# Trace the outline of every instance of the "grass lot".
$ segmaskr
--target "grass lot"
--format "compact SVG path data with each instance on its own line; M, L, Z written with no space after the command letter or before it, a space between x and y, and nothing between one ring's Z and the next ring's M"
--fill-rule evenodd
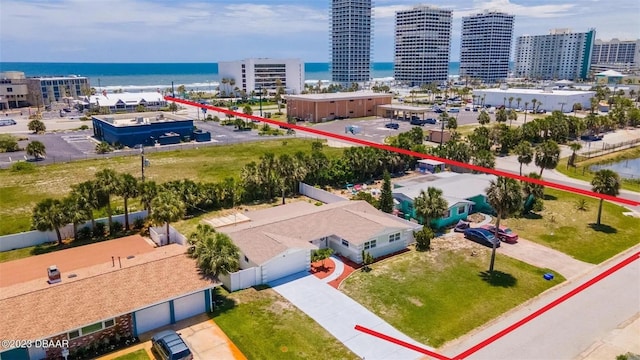
M459 127L455 130L463 137L466 137L473 133L474 129L481 126L478 124L471 124L469 125L465 125L457 126Z
M602 221L600 228L595 225L599 200L559 191L552 189L545 189L545 194L547 198L544 202L545 209L538 215L529 216L525 218L511 218L502 221L524 238L558 250L586 262L597 264L635 245L640 243L640 219L622 215L627 209L611 203L605 202L603 206ZM576 209L576 203L581 199L586 199L587 211L580 211Z
M633 148L612 153L578 162L576 167L567 168L568 157L561 160L556 169L558 171L570 177L589 182L593 179L593 173L589 169L590 166L611 163L631 159L640 158L640 147ZM628 190L640 192L640 179L632 180L622 179L621 187Z
M225 298L223 305L217 308L212 316L216 323L238 347L243 354L249 359L359 359L342 344L319 325L271 289L258 290L251 288L229 294L219 287L219 295Z
M36 203L48 197L59 198L64 197L70 190L71 185L94 178L95 173L104 168L110 168L122 173L127 172L138 176L140 169L140 156L116 157L39 166L33 170L24 172L14 172L9 169L0 170L0 236L29 230L32 210ZM212 146L191 150L180 150L145 154L152 164L145 171L145 177L159 183L187 178L196 181L215 182L231 176L239 177L241 168L251 161L258 161L259 157L269 151L277 155L284 153L292 154L298 151L310 151L310 140L294 139L280 140L282 139L223 146ZM325 153L329 156L342 153L342 149L326 148ZM135 207L138 203L135 199L132 203Z
M374 264L370 273L356 272L343 283L342 290L351 297L415 340L436 347L461 336L563 281L562 276L548 282L541 277L549 269L540 269L516 260L498 254L493 279L486 274L491 250L459 237L443 239L434 239L432 243L433 250L429 252L411 251Z
M151 360L148 355L146 351L144 349L140 349L138 350L121 356L114 359L115 360Z

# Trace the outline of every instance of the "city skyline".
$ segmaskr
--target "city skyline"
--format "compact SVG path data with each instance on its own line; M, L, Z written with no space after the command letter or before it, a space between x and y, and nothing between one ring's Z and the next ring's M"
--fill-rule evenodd
M228 4L221 0L176 2L171 1L127 0L104 1L58 0L51 1L33 0L3 0L0 4L0 60L4 62L173 62L216 62L258 57L287 58L298 58L305 62L330 62L328 37L330 33L329 20L330 1L259 0ZM459 0L426 2L401 0L375 0L372 62L394 62L394 19L396 11L409 9L420 4L431 5L454 11L451 40L451 61L460 61L461 18L487 10L496 10L515 15L514 38L524 35L544 35L554 28L569 28L576 32L583 32L596 27L598 39L607 40L614 38L629 40L640 38L640 25L636 22L640 12L640 6L635 0L623 0L612 3L603 0L543 1L487 0L463 1Z

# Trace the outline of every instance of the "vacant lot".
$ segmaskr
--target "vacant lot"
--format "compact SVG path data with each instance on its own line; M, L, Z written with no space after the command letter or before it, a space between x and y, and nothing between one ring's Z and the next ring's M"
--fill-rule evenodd
M599 200L551 189L545 189L546 198L543 212L521 218L509 218L503 222L524 238L558 250L585 262L597 264L635 245L640 243L640 219L623 215L627 210L620 206L605 201L603 208L601 226L595 226ZM578 210L578 205L583 200L586 210Z
M110 168L122 173L130 173L136 176L140 176L140 156L132 156L80 161L70 163L39 166L30 171L16 172L9 169L0 170L0 217L4 220L0 221L0 236L29 230L32 210L36 203L48 197L63 198L70 190L71 185L94 178L94 174L104 168ZM259 161L260 156L268 152L278 155L284 153L293 154L298 151L311 151L311 140L291 139L285 140L283 139L224 146L205 147L198 149L151 153L146 156L152 165L145 169L145 178L161 183L172 180L187 179L206 182L215 182L231 176L239 177L243 166L252 161ZM324 148L328 155L341 153L343 149ZM137 200L130 202L137 205Z
M223 298L222 304L218 306L213 315L215 322L249 359L359 359L354 354L313 320L299 310L270 288L259 289L251 288L229 294L222 289L218 288L220 292L217 299Z
M393 257L373 265L371 272L356 272L343 283L342 290L401 331L418 341L437 347L466 333L537 295L564 280L560 277L548 282L541 277L549 269L540 269L498 254L493 278L486 273L489 264L490 250L465 239L456 238L440 239L434 239L431 252L419 252L413 251Z

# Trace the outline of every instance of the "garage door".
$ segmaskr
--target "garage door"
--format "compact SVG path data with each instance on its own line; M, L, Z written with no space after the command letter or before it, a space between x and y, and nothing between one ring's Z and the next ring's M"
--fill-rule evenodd
M136 330L138 335L165 325L170 324L171 320L169 303L166 302L135 312L135 320Z
M203 291L197 293L174 300L174 308L175 320L177 321L197 315L206 312L205 293Z
M262 266L263 283L267 283L289 275L309 270L310 256L309 250L299 250L289 253L285 253L277 256L267 263Z

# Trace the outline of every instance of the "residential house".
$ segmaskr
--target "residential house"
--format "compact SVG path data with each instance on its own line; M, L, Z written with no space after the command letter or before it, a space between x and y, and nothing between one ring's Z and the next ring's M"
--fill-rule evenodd
M466 219L468 215L476 212L493 213L492 207L487 203L486 192L491 180L495 179L494 175L478 174L463 174L452 172L441 172L436 174L422 176L394 183L393 196L397 203L396 208L410 218L419 220L414 207L414 200L422 190L432 187L442 190L443 196L448 204L448 210L441 218L432 220L432 225L437 228L453 225L462 219Z
M161 93L155 92L133 93L114 93L108 94L105 90L103 93L84 97L83 102L85 108L92 109L108 108L110 113L129 113L139 111L139 106L149 110L156 111L167 106L167 103Z

